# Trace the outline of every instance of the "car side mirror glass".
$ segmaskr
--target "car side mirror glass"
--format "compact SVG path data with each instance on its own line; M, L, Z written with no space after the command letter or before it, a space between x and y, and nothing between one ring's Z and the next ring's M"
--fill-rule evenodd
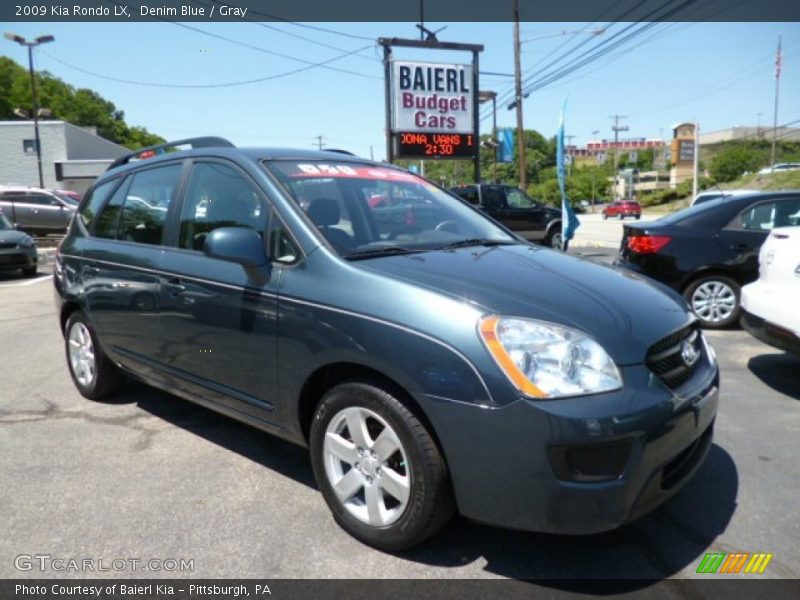
M208 234L205 240L203 249L205 256L237 263L245 267L255 267L264 266L267 262L266 252L261 236L254 229L243 227L224 227L215 229Z

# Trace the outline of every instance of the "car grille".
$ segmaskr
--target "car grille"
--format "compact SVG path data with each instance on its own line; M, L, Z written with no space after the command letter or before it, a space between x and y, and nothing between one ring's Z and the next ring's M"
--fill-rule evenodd
M646 359L646 366L666 385L671 388L677 387L689 379L698 363L702 352L701 336L698 324L694 323L664 338L652 346L648 351ZM692 364L687 363L683 352L686 339L694 350L696 357Z
M16 248L17 244L16 242L0 242L0 249L11 249Z

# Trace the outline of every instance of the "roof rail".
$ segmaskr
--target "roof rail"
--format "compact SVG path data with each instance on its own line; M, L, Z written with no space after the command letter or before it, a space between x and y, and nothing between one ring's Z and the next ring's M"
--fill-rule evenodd
M189 138L145 147L118 158L114 160L107 170L110 170L128 163L132 160L150 158L157 155L164 154L167 149L190 145L192 149L199 148L216 147L231 148L236 147L229 141L220 137L207 136L203 137Z
M331 152L336 153L348 155L353 156L357 156L352 152L347 150L334 148L324 148L323 150L327 152Z

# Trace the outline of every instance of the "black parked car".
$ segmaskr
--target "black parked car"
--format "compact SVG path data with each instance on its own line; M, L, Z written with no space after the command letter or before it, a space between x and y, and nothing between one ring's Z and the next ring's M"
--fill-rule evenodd
M449 190L481 209L488 215L526 239L539 242L551 247L562 248L562 217L560 209L544 205L532 199L519 189L509 185L483 184L478 185L472 184L453 187Z
M704 327L723 328L737 322L740 316L740 287L758 279L758 255L760 247L773 227L800 224L800 191L731 196L699 204L654 221L625 226L617 264L658 280L683 294Z
M221 139L200 139L187 151L166 152L145 160L121 159L91 186L56 256L54 282L69 371L79 392L91 400L112 396L127 375L309 448L316 481L337 522L360 540L386 550L408 549L440 529L455 510L477 521L520 529L580 534L609 530L649 512L679 491L701 464L711 444L720 377L714 355L681 297L644 278L521 241L482 213L429 182L399 168L331 152L236 148Z

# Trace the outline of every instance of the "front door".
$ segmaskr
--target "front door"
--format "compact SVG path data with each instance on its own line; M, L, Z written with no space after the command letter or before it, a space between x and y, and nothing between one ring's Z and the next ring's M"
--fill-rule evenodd
M278 271L269 267L247 268L235 263L206 256L203 251L205 236L218 227L248 227L265 237L270 209L268 201L244 172L227 161L196 161L190 173L178 221L173 231L172 247L163 255L163 270L169 274L161 283L159 297L161 309L160 347L155 357L165 372L174 378L174 385L197 398L270 423L275 423L277 378L276 367L276 346Z

